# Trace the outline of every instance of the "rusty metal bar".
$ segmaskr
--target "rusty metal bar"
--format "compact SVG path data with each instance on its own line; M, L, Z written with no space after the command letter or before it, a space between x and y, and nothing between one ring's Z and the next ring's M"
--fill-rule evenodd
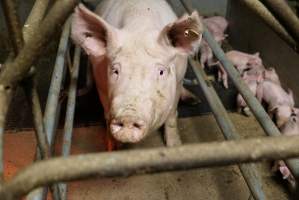
M51 158L47 160L35 163L23 170L0 188L0 200L6 200L17 199L26 194L34 188L63 181L71 181L86 178L103 177L126 176L138 174L190 169L197 168L217 166L225 166L239 163L243 163L295 157L299 157L299 150L298 146L299 140L299 136L280 136L278 137L266 137L247 139L235 141L212 142L196 144L192 144L169 148L163 147L153 149L131 150L127 150L108 153L97 153L56 158Z
M73 65L71 73L70 84L68 95L67 109L66 113L64 129L64 135L62 145L63 143L62 150L62 156L66 157L70 155L71 146L72 140L73 126L75 111L76 100L77 84L79 72L80 62L81 51L80 47L76 47L75 50ZM66 200L67 198L67 186L65 183L61 184L60 183L61 200Z
M200 63L192 59L189 59L189 63L190 63L205 96L208 102L216 120L226 140L239 140L240 136L235 128L226 111L224 107L211 82L206 75ZM266 197L262 189L261 179L254 164L239 164L239 168L248 187L254 199L259 200L265 200Z
M297 44L299 44L299 20L295 13L293 11L285 0L262 0L266 5L272 12L286 29L295 40L296 40Z

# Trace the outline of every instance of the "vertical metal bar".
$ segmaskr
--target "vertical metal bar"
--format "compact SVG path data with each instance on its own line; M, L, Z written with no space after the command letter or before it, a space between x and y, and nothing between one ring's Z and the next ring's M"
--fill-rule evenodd
M69 18L64 26L64 27L60 41L57 56L53 73L50 87L47 101L45 111L44 121L46 132L50 146L52 146L54 141L55 134L55 130L56 130L60 107L59 101L59 97L63 80L64 79L65 71L65 56L68 46L69 42L70 26L70 20Z
M80 61L81 51L80 47L76 47L74 56L73 65L71 73L70 85L68 94L68 98L66 115L64 129L64 136L62 144L63 144L62 149L62 154L65 158L66 157L70 154L72 138L73 129L73 125L75 112L76 98L77 86L77 82L79 73ZM61 198L62 200L66 200L67 198L67 184L63 183L58 186L60 186Z
M27 99L31 108L33 118L36 137L37 141L37 145L40 153L40 158L42 159L46 159L50 157L50 152L48 143L44 127L42 114L41 107L34 77L31 77L24 81L24 85L25 93L27 97Z
M216 120L226 140L234 140L241 139L228 115L220 99L212 85L211 81L209 81L207 77L200 64L192 59L189 59L189 63L190 63L198 81L207 100L210 106ZM265 195L262 189L261 180L255 167L255 165L251 164L238 164L239 168L249 189L250 189L251 193L256 200L262 200L266 199Z
M53 73L47 101L46 106L44 118L44 122L45 128L46 133L50 148L51 149L54 142L55 135L55 131L57 127L57 123L59 119L60 111L59 97L61 88L65 75L65 57L69 42L70 26L70 17L66 22L64 26L58 49L56 60ZM39 189L35 190L35 194L33 195L29 194L30 200L40 200L45 199L47 192L47 188L42 188L44 189ZM55 196L59 196L59 194L54 194Z

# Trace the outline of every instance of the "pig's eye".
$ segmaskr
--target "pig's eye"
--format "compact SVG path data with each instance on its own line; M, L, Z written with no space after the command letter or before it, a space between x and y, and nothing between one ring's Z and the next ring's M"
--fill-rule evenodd
M165 67L160 65L158 67L158 73L160 78L161 78L167 75L168 71L169 70Z

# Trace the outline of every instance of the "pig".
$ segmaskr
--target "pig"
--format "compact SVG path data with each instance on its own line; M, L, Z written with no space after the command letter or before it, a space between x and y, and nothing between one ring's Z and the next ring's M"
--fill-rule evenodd
M260 101L262 100L266 103L268 104L268 113L271 118L273 118L274 117L276 121L276 125L280 128L283 124L287 122L293 111L294 105L294 100L292 91L289 89L287 93L281 86L273 82L268 80L264 80L259 86L257 89L257 97Z
M243 75L242 74L242 78L244 81L248 86L253 95L256 96L261 95L257 93L258 91L259 84L263 82L264 79L263 78L262 73L259 73L259 71L255 71L256 75L251 72L245 71ZM251 114L250 110L245 101L241 95L242 94L238 94L237 97L237 104L238 110L239 112L243 112L246 116L250 116Z
M213 16L215 17L211 17L203 19L203 22L206 26L213 36L216 42L220 45L222 44L222 43L228 35L224 33L228 26L228 22L227 21L224 17L218 16ZM202 66L204 69L206 64L210 67L213 65L215 65L215 62L213 60L213 53L207 42L204 39L200 46L200 54L201 52L200 61Z
M263 64L258 52L254 54L249 54L234 50L225 53L227 58L239 72L242 75L244 71L246 71L252 69L259 70L263 70L264 68ZM227 73L221 63L219 61L214 64L219 68L218 75L218 82L222 81L225 88L228 88L227 80L228 78Z
M290 136L295 135L299 135L299 113L298 108L294 108L292 114L288 120L280 129L282 134L285 135ZM292 188L296 188L297 183L294 177L287 166L283 160L278 160L280 161L275 161L274 167L271 169L274 171L279 171L282 175L284 180L285 178L290 184Z
M203 40L200 46L200 50L199 48L200 54L200 61L201 65L203 68L204 69L207 63L208 67L212 66L214 62L213 59L213 54L212 50L209 46L207 42L204 40Z
M275 69L271 67L272 68L265 69L263 72L264 79L267 80L271 81L279 85L281 85L280 78L279 80L278 74L277 74Z
M150 133L164 125L164 135L167 147L181 144L177 130L177 106L182 88L182 83L186 70L188 56L193 54L198 48L202 37L203 27L198 13L194 11L191 15L184 15L178 19L166 0L128 0L124 1L114 0L103 0L98 6L94 14L81 4L75 10L73 17L71 34L72 40L86 52L93 67L93 74L97 89L104 109L107 126L107 140L108 150L113 150L115 140L120 143L136 143L141 141Z
M288 182L293 190L297 187L296 179L295 178L292 174L290 170L286 165L286 163L282 160L277 160L279 161L275 161L273 166L272 169L273 172L279 171L281 174L283 179L288 181Z
M226 58L227 56L228 60L232 62L232 63L239 72L241 74L247 69L252 67L256 67L259 68L259 67L263 68L262 60L261 60L259 52L258 52L254 54L249 54L242 52L234 50L233 50L226 53Z
M205 25L214 37L215 38L222 40L226 38L228 36L225 34L224 33L228 27L228 22L224 17L220 16L212 16L214 17L210 17L203 19L204 26Z

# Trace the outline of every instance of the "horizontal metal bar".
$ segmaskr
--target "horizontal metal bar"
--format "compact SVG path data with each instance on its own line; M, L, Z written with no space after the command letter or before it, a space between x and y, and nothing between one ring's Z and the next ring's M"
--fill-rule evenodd
M62 155L65 157L69 156L71 148L72 140L73 126L75 111L76 100L77 84L78 77L79 73L80 61L81 51L80 47L76 47L75 50L73 65L71 73L71 77L69 90L68 95L67 109L66 113L64 131L64 136L62 144L63 144L62 149ZM67 198L67 185L63 183L59 185L60 189L61 196L61 200L66 200Z
M37 162L20 171L17 175L0 187L0 200L6 200L17 199L37 187L58 182L76 180L86 178L103 177L126 176L130 175L168 171L193 169L194 168L223 166L240 163L289 158L299 156L299 136L282 136L278 137L268 137L256 138L233 141L212 142L196 144L192 144L169 148L163 147L153 149L131 150L90 154L71 156L64 158L52 158L41 162Z
M200 63L192 59L189 59L189 62L198 80L204 94L207 100L217 122L226 140L236 140L240 139L240 135L238 134L223 105L212 84L208 79ZM239 168L253 196L257 200L262 200L266 199L265 195L262 189L261 180L256 168L254 164L239 164Z

